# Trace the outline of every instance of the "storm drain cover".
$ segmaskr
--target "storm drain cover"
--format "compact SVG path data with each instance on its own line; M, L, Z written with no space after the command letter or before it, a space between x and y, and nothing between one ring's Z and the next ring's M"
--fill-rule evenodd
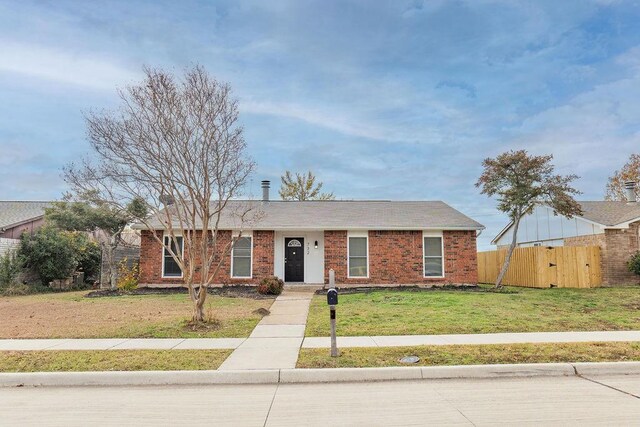
M400 359L401 364L402 363L410 364L419 362L420 358L416 356L406 356Z

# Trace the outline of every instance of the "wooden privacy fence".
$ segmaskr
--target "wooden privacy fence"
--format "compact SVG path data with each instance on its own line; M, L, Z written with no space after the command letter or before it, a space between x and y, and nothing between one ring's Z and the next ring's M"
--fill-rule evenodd
M515 249L507 272L502 283L505 285L540 288L558 287L573 288L588 288L600 286L602 282L600 255L600 248L596 246L577 247L531 247ZM494 283L505 260L507 249L495 251L478 252L478 274L480 283Z

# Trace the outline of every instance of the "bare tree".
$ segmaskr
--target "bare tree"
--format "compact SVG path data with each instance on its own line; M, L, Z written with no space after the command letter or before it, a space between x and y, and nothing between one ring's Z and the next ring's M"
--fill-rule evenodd
M324 183L321 182L315 183L316 177L311 171L301 174L296 172L294 177L290 171L286 171L285 175L281 176L281 186L279 193L283 200L295 200L299 201L310 200L331 200L335 199L334 193L322 193L320 192Z
M91 112L86 117L88 138L93 149L93 158L64 168L64 177L76 192L93 192L104 203L126 209L140 221L153 237L171 256L180 268L193 305L193 322L204 322L204 306L208 287L216 278L238 236L225 240L219 227L223 217L232 219L240 233L252 218L252 205L235 204L233 210L229 201L240 196L248 177L254 168L254 162L247 156L242 127L238 125L238 107L229 85L219 83L199 65L187 70L181 80L162 70L144 68L145 80L118 92L121 103L117 110L110 112ZM182 251L175 250L181 246L178 239L182 239Z
M482 187L482 193L491 196L498 195L498 209L507 214L512 222L512 241L509 247L505 261L495 283L495 288L500 288L502 280L508 269L513 252L516 246L518 229L522 217L531 212L534 207L539 204L545 204L551 207L555 214L559 214L569 218L582 213L580 204L574 200L573 196L581 193L569 184L579 177L575 175L562 176L554 174L554 167L551 163L553 155L538 156L530 155L524 150L506 152L499 155L494 159L488 158L483 161L484 171L476 183L476 187Z

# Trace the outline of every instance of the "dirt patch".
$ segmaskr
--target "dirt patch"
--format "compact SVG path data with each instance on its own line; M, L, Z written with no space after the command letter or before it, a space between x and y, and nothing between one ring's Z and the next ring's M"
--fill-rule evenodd
M185 324L185 330L191 332L207 332L216 331L221 328L222 324L219 319L215 319L205 322L196 322L190 321Z
M624 307L633 310L640 310L640 302L633 302L631 303L623 304Z
M468 292L491 293L517 294L518 290L506 289L505 288L499 289L488 288L475 285L454 285L432 286L427 287L421 286L372 286L350 287L345 287L341 288L338 284L337 288L340 295L366 293L383 291L396 292L414 292L418 293L423 292L453 291ZM320 289L315 291L315 294L320 295L325 295L328 289Z
M107 338L134 337L138 338L153 337L234 337L247 336L261 317L251 312L260 308L269 308L273 299L240 298L237 294L232 298L221 296L206 298L205 311L221 321L222 327L216 330L204 327L202 332L189 333L185 328L186 319L191 317L193 306L187 295L156 294L152 295L123 295L115 297L85 298L86 291L11 297L0 297L0 338Z
M92 291L86 294L85 297L89 298L106 297L113 297L126 295L126 293L119 290L95 290L97 291Z
M270 310L264 308L260 308L255 310L251 313L256 314L262 316L266 316L270 314Z

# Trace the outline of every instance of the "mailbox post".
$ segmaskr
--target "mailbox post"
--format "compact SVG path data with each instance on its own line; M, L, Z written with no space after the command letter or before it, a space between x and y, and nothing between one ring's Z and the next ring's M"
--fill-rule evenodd
M329 276L330 288L327 293L327 302L329 306L330 310L331 338L331 357L338 357L339 354L337 346L336 329L336 307L338 303L338 293L335 287L335 273L333 269L330 269Z

